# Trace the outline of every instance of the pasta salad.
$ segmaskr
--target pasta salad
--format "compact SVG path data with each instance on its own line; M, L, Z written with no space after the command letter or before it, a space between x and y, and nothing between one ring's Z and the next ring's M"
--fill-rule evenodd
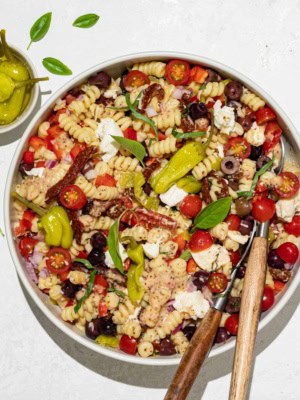
M172 60L168 62L154 61L135 64L119 77L112 77L103 70L91 76L86 83L74 88L56 102L48 117L31 136L19 166L20 178L12 194L15 213L14 234L30 277L60 310L62 320L74 325L88 337L99 344L144 357L163 355L183 354L196 328L212 304L213 299L225 290L233 268L238 264L243 247L249 239L254 219L260 222L270 220L268 266L262 308L264 312L273 305L275 296L291 278L299 253L300 220L299 167L295 162L286 162L283 171L278 175L274 172L281 157L280 139L282 132L275 113L262 99L239 82L220 75L216 71L181 60ZM216 336L216 343L224 342L237 333L239 310L247 261L239 270Z

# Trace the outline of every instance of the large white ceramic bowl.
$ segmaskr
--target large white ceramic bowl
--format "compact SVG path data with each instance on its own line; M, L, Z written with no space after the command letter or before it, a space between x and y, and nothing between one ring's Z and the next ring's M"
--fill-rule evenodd
M145 359L137 356L131 356L116 350L102 347L83 335L77 329L60 318L58 308L51 303L48 296L44 294L33 284L28 275L12 234L11 222L12 208L10 193L16 181L18 173L18 166L29 137L36 132L38 125L49 113L56 100L64 95L67 91L83 82L92 74L103 69L116 78L123 70L134 63L152 60L165 60L177 58L184 59L192 63L196 63L216 70L225 76L241 81L250 89L260 95L275 111L286 136L294 151L299 154L300 150L300 137L295 128L285 113L279 106L266 92L245 76L229 67L212 60L192 54L173 52L149 52L128 55L112 59L97 65L85 71L70 81L55 93L43 106L31 121L20 142L15 153L10 167L5 190L5 204L4 209L7 238L10 251L18 274L24 286L33 300L41 310L58 328L75 341L98 353L126 362L147 365L174 365L179 363L180 356L163 357L159 356ZM300 278L299 264L294 269L294 276L287 285L283 293L277 296L275 304L268 312L264 313L259 326L259 331L274 318L289 300L298 285ZM231 338L228 342L214 347L210 353L210 357L220 354L234 347L235 339Z

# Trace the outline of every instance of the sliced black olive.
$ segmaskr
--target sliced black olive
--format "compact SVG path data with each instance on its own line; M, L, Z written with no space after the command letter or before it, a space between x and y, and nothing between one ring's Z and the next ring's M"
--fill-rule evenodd
M231 100L239 100L241 96L243 91L243 87L241 83L236 81L230 81L225 87L225 95Z
M208 110L205 104L200 102L196 102L198 103L192 103L189 109L189 114L193 120L194 121L200 118L206 117L208 113Z
M271 159L265 155L261 155L258 159L256 163L256 166L258 170L260 169L266 164L270 161L271 161Z
M240 163L238 159L232 156L226 156L228 157L224 157L221 163L221 169L224 174L228 175L232 175L239 171Z

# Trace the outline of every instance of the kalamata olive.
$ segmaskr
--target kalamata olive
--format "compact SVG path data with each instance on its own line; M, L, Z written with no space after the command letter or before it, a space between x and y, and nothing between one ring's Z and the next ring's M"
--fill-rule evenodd
M170 338L165 338L160 341L159 350L159 354L163 356L169 356L177 353L176 352L175 346L173 342Z
M241 297L234 297L229 295L227 301L225 308L225 311L232 314L232 313L236 313L239 312L240 308Z
M269 266L275 268L279 269L283 269L284 267L284 261L280 258L275 249L274 249L269 252L267 262Z
M209 277L210 274L208 272L202 271L197 271L193 276L192 280L193 284L197 287L198 290L200 290L207 284Z
M223 158L221 162L221 169L224 174L229 174L231 175L236 173L237 172L238 172L240 165L240 163L238 159L232 156L227 156Z
M225 90L224 92L228 99L233 100L239 100L242 94L243 88L243 87L240 82L235 81L231 81L225 86Z
M117 332L116 325L113 321L111 316L107 317L97 318L97 326L100 333L101 334L113 336L115 336Z
M77 97L85 93L84 92L84 91L79 88L80 87L76 87L74 88L70 90L69 90L68 94L72 96Z
M244 131L245 132L246 132L251 129L252 123L252 118L250 116L247 116L243 117L239 117L237 118L237 122L243 127Z
M92 247L96 249L101 250L106 246L107 242L107 240L105 236L100 232L96 232L91 238L91 243Z
M271 161L271 159L265 155L261 155L258 159L256 163L256 168L259 170L260 169L266 164L270 161Z
M251 202L246 200L244 197L239 197L235 202L236 208L236 212L238 216L242 217L246 216L250 214L252 209L252 204Z
M194 325L188 325L182 329L182 331L189 341L191 340L195 332L197 327Z
M86 215L89 214L92 208L94 203L93 200L89 199L86 203L82 210L82 214Z
M208 73L208 75L205 81L206 82L220 82L222 78L221 77L217 72L211 69L206 69L206 70Z
M238 279L243 279L245 275L246 269L246 267L244 266L241 266L240 268L239 266L236 276Z
M152 190L152 189L151 185L147 182L143 185L143 191L149 196Z
M243 219L242 219L240 223L240 225L238 229L241 234L244 235L250 235L252 231L253 227L253 223L254 222Z
M97 319L92 320L89 322L87 321L85 326L85 330L86 336L93 340L95 340L101 333L99 329L98 322L99 318L95 318Z
M206 117L208 113L208 110L205 104L200 102L196 102L198 103L192 103L189 109L189 114L193 120L194 121L200 118Z
M104 259L105 261L105 256L103 252L101 250L93 248L89 254L87 258L93 266L98 266L96 265L104 266L105 264Z
M110 86L111 82L111 78L106 72L102 71L89 78L88 81L90 84L95 85L100 88L107 88Z
M23 175L21 176L26 177L27 175L25 171L30 171L34 166L34 164L21 163L19 166L19 172Z
M219 327L221 328L218 328L215 338L215 342L218 343L222 343L224 342L230 338L230 334L228 332L224 327Z
M68 280L67 280L63 282L62 287L62 291L64 295L65 296L69 298L74 298L77 292L78 291L80 290L82 286L74 284Z
M254 161L257 161L261 155L263 151L263 146L251 146L251 152L249 158Z

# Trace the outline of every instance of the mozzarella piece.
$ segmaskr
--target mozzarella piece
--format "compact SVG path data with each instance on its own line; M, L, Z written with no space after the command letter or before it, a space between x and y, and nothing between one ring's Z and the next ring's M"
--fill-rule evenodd
M277 217L287 222L291 222L294 216L297 212L300 212L300 191L298 191L297 195L290 199L283 199L279 200L276 204L276 213Z
M249 237L249 235L243 235L238 231L229 230L227 236L231 239L238 243L243 245L244 244L248 241Z
M42 177L44 172L45 168L41 167L39 168L31 168L33 169L26 171L25 169L25 173L30 176Z
M192 256L194 260L200 268L209 272L220 268L224 265L230 262L230 257L228 251L222 246L217 244L213 244L210 248L199 252L191 252Z
M265 141L265 134L264 136L265 127L263 126L258 126L256 122L254 122L251 127L249 131L246 132L245 137L245 138L248 142L250 144L256 147L261 146Z
M215 125L219 130L220 128L221 133L228 134L229 134L234 130L235 124L235 120L234 109L231 107L226 106L222 107L222 104L220 100L216 100L218 101L214 104L214 119Z
M170 207L176 206L179 203L187 196L187 193L182 189L177 187L176 183L175 185L171 186L171 188L164 193L160 195L160 198L162 202Z
M175 297L175 302L174 300L173 306L177 311L182 312L186 312L194 319L203 318L206 313L210 307L209 302L204 298L203 294L199 291L192 292L182 292L178 293Z
M115 268L115 266L111 256L108 250L104 253L105 257L105 262L108 268ZM128 255L124 247L120 242L118 246L119 252L119 254L122 261L123 263L128 257Z
M112 136L118 136L123 137L123 134L121 130L114 120L110 118L103 118L96 129L96 134L101 140L100 148L103 153L102 156L103 161L107 162L116 155L120 147L120 145L114 140Z
M157 257L158 257L159 253L159 249L160 249L159 243L152 243L146 242L148 243L142 244L143 249L145 254L148 258L153 259Z

